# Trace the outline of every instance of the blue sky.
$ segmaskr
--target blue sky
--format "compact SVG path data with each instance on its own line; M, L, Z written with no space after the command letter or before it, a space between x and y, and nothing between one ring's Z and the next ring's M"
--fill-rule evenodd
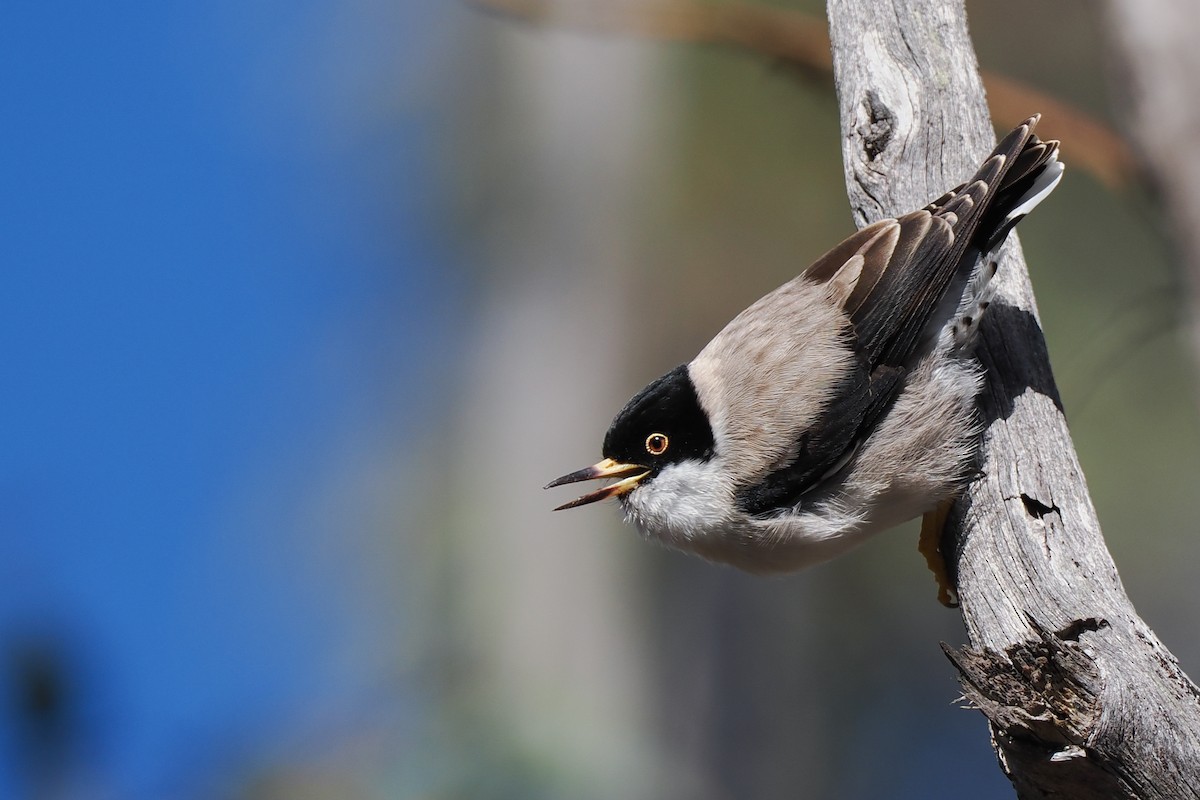
M437 352L423 343L447 341L455 305L451 253L429 198L437 162L428 81L420 77L437 51L438 3L230 2L212 3L10 3L0 15L0 97L4 109L0 243L7 289L0 293L0 328L4 370L0 462L0 795L33 795L36 777L21 748L31 734L17 712L12 688L31 654L54 667L64 688L63 758L94 793L124 798L205 793L322 709L342 707L370 676L353 658L329 657L381 632L362 622L364 606L381 598L323 575L316 555L337 547L337 513L313 517L313 509L342 509L330 466L355 461L355 441L404 442L435 398Z

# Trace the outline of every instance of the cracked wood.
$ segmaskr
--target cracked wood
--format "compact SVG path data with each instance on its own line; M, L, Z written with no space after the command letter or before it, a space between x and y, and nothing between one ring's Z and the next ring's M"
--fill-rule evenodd
M1107 549L1062 412L1019 243L1014 235L1003 251L996 299L984 320L980 357L989 372L981 407L987 421L982 474L953 511L942 547L957 585L970 646L946 651L960 673L965 698L987 716L1000 762L1021 798L1200 798L1200 693L1132 607ZM871 0L829 0L828 8L841 119L843 159L852 213L859 226L917 208L966 178L995 141L960 0L913 0L880 4ZM1070 165L1071 143L1065 141L1062 159ZM1019 121L999 120L1004 129Z

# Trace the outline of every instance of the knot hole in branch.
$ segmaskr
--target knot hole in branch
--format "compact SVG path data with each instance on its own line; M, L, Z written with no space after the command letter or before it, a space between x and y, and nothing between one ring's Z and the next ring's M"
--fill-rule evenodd
M861 138L863 150L869 161L875 161L886 148L894 136L896 120L895 114L884 102L875 90L871 89L866 92L862 104L863 117L856 131Z

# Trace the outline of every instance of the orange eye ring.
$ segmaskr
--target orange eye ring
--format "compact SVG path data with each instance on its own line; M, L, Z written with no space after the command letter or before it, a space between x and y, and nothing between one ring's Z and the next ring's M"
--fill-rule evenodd
M654 456L658 456L663 454L668 449L669 443L668 437L664 434L660 433L652 433L646 440L645 445L647 452Z

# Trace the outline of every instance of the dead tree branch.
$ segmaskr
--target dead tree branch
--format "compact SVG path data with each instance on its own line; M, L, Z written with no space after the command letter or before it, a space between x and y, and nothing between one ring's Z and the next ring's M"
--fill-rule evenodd
M987 420L984 473L956 508L943 547L957 581L970 647L948 653L960 672L966 698L987 716L1000 762L1022 798L1200 798L1200 693L1131 606L1105 544L1061 409L1019 244L1014 240L1004 249L998 298L985 318L981 354L990 378L982 402ZM881 5L871 0L828 0L842 129L846 182L855 219L860 226L920 206L967 177L995 142L961 0L917 0ZM1068 139L1062 148L1069 165L1074 149ZM1005 124L1038 110L1030 107Z

